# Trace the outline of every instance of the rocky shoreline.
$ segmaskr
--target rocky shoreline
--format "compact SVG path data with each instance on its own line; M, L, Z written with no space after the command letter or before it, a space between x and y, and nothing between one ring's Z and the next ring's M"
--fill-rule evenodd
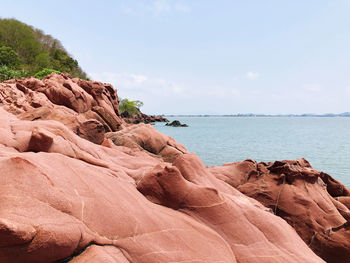
M162 116L147 115L141 112L139 112L139 113L133 116L128 115L130 114L121 115L125 122L127 123L136 124L143 123L147 124L151 124L155 122L169 122L168 119Z
M350 190L327 174L314 170L305 159L259 163L249 160L207 168L196 155L188 153L185 147L170 137L160 133L147 123L131 124L119 114L117 91L109 84L72 78L64 74L58 75L54 73L42 80L32 78L4 81L0 86L0 262L46 262L142 262L187 262L292 263L319 262L342 263L350 262Z

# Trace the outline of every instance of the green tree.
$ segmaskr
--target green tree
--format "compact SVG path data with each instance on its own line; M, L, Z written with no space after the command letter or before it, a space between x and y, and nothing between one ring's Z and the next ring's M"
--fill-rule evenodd
M137 101L132 101L134 102L136 107L139 109L145 104L141 101L139 100L135 100Z
M59 74L62 73L56 70L45 68L44 69L38 72L34 75L35 78L42 79L44 78L48 75L54 72L55 73Z
M3 62L0 59L0 65L5 65L11 68L22 69L33 75L45 68L50 68L62 72L68 73L73 77L77 77L86 79L87 77L86 73L80 68L78 63L64 48L60 41L47 34L40 30L14 19L0 19L0 47L4 46L8 49L5 50L2 58ZM19 60L18 65L13 63L11 59L17 57L13 54L16 53ZM9 48L11 48L13 52L9 53Z
M143 106L143 102L139 101L140 100L133 101L126 99L122 99L119 103L119 109L121 114L126 113L130 115L131 116L136 114L140 111L139 108Z
M3 80L13 79L17 79L23 77L27 77L29 76L28 73L22 70L17 70L11 69L8 67L4 65L2 66L0 66L0 82L5 81Z
M21 62L19 58L17 53L10 47L5 46L1 46L3 47L0 47L0 65L4 65L13 68L17 67Z
M15 50L23 61L24 63L29 64L33 62L35 57L40 53L41 49L41 45L40 41L36 39L33 29L29 26L17 20L13 19L0 19L0 44L8 46Z
M51 59L48 53L47 52L43 52L39 54L38 54L35 59L35 64L37 69L35 70L42 70L44 68L50 68L51 66Z

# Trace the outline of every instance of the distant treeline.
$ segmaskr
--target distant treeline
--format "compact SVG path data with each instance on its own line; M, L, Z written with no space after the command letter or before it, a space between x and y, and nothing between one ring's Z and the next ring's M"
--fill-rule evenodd
M200 115L163 115L161 116L168 117L350 117L350 112L343 112L345 113L335 114L331 113L325 114L278 114L274 115L260 114L255 114L251 113L245 114L238 114L218 115L210 115L206 114Z
M25 77L37 74L40 76L47 72L55 71L67 73L74 77L87 78L86 74L79 66L77 61L71 57L58 40L40 30L14 19L0 19L0 81L11 78Z

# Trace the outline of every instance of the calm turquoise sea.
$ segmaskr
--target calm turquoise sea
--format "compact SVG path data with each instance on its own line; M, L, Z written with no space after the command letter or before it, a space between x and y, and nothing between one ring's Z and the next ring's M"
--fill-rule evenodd
M180 128L164 126L164 123L155 123L156 130L171 136L177 141L183 144L190 152L194 152L201 158L205 165L212 166L231 162L240 161L250 158L259 161L271 161L289 159L306 158L315 169L326 172L350 187L350 118L342 117L325 118L315 117L236 117L178 117L174 118L167 118L171 121L176 119L190 126L186 128Z

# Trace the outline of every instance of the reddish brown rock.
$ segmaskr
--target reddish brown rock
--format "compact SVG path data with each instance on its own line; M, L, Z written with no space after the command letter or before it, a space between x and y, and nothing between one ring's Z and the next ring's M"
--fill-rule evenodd
M176 262L196 261L203 262L322 262L281 218L274 216L256 201L245 196L229 185L218 179L206 169L197 157L189 154L180 154L173 166L147 151L162 152L161 145L177 145L164 139L148 139L150 130L156 131L149 125L139 125L140 131L131 131L145 148L118 146L107 140L100 146L79 137L61 123L47 120L28 121L20 120L0 108L0 217L0 262L55 262L61 260L76 262Z
M350 196L338 196L340 197L335 197L335 201L336 200L340 202L344 205L349 209L350 209Z
M305 242L311 248L326 261L330 263L343 263L350 262L350 230L349 189L337 181L327 174L314 170L305 159L301 159L294 161L277 161L273 163L258 163L247 161L240 163L228 164L221 167L210 168L215 172L216 177L226 182L235 187L243 193L257 200L267 207L271 208L274 213L287 221L295 229Z
M131 125L118 132L112 132L107 134L105 137L112 140L114 144L121 146L125 146L131 148L136 148L144 150L152 156L158 156L162 157L164 161L168 162L172 162L178 157L184 153L188 153L185 147L178 143L172 138L169 136L162 134L157 131L150 125L142 124L135 125Z
M78 137L58 122L46 121L29 122L19 121L1 111L1 135L12 134L9 138L1 137L0 180L0 201L2 205L0 213L0 235L3 246L0 247L0 262L52 262L69 257L92 243L103 246L112 245L120 249L129 262L154 262L187 261L194 259L210 262L220 261L225 262L235 262L232 253L218 234L187 216L170 209L152 204L136 190L133 177L140 178L147 170L161 163L158 159L150 157L141 151L133 150L134 154L130 155L127 148L115 146L108 147L98 146ZM25 152L33 132L38 126L51 135L53 142L48 152ZM21 136L16 137L14 133Z
M72 258L73 259L68 262L75 263L94 263L98 262L109 263L129 263L129 261L123 254L121 250L114 246L108 245L105 246L91 245L83 251L83 253L76 256Z
M71 78L67 75L52 74L43 80L33 78L5 81L0 86L0 262L22 263L79 262L120 262L153 263L170 262L285 263L324 262L303 241L291 226L286 223L296 219L285 217L286 221L271 212L278 211L280 216L283 207L295 202L293 213L303 218L307 224L294 226L303 239L313 228L313 223L331 227L331 242L326 251L341 260L344 252L340 247L345 236L348 211L347 189L325 174L316 173L305 160L259 164L251 160L212 168L205 167L198 157L188 153L184 146L174 141L171 137L161 134L148 124L126 125L119 115L117 92L108 84ZM277 195L278 205L264 207L252 193L261 191L261 186L273 200ZM311 246L316 252L324 246L317 234L312 240ZM287 187L281 191L281 185L291 184L290 190L298 199L290 199L292 194L285 194ZM321 179L326 182L334 198L318 183ZM271 189L259 184L261 175L266 175L266 183ZM305 217L306 206L310 211L309 218ZM246 189L251 198L241 193ZM322 209L317 218L315 212Z
M41 131L39 128L34 128L31 135L28 146L27 151L31 151L38 152L42 151L44 152L48 152L51 147L53 143L53 137L48 134L47 134L46 130Z
M244 196L236 190L221 182L208 172L197 156L185 154L176 160L173 167L167 165L165 168L157 167L138 182L138 189L151 201L182 212L208 226L223 237L235 255L237 262L259 262L263 263L284 262L289 262L291 259L290 255L294 255L294 262L316 262L320 260L313 256L306 244L300 239L295 237L295 230L285 222L272 214L255 201ZM294 245L290 246L291 241Z
M77 134L81 137L90 141L97 144L101 144L104 140L105 136L105 131L104 127L99 121L92 119L88 120L81 124L78 128Z
M31 78L16 80L10 80L0 83L0 102L7 111L17 115L20 119L29 120L55 120L64 124L74 132L81 135L86 139L90 139L95 138L92 141L96 143L103 142L102 135L98 135L96 139L95 135L118 130L122 127L123 121L120 116L118 108L118 97L116 92L110 84L105 84L98 82L75 79L70 78L67 74L57 74L53 73L41 80L31 77ZM99 127L103 126L104 131L87 129L87 123L91 123L91 119L94 119L95 126ZM90 135L86 134L87 130L91 131Z

